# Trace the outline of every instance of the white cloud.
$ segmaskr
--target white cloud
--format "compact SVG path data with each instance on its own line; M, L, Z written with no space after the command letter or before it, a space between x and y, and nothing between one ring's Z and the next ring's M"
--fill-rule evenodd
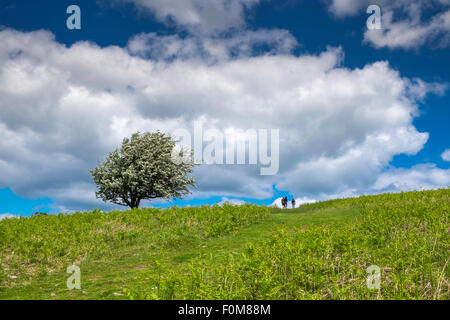
M245 11L251 8L260 2L260 0L185 0L181 1L177 0L117 0L115 1L130 2L135 4L138 8L146 10L154 14L155 18L160 21L169 24L174 24L186 28L191 32L212 33L239 28L245 25Z
M128 49L133 55L137 55L147 58L158 60L170 61L174 59L187 60L197 59L211 63L228 60L238 57L246 57L252 55L260 45L271 47L269 54L290 54L298 44L295 38L286 30L275 29L269 30L262 29L257 31L243 31L235 33L231 36L226 37L194 36L188 36L182 39L179 35L159 36L155 33L144 33L134 36L128 43Z
M414 154L418 152L426 142L429 134L417 132L413 126L405 127L390 132L384 131L366 136L365 141L351 147L345 152L340 155L327 156L323 156L300 163L294 168L292 174L282 182L277 185L277 188L283 190L302 190L309 194L315 194L324 193L328 194L344 192L350 189L355 188L363 190L372 184L379 173L381 168L388 165L394 155L399 152L410 154Z
M335 15L339 17L343 17L356 14L360 12L368 2L369 1L353 0L330 0L329 3L329 10Z
M154 131L158 129L168 133L182 127L192 131L194 121L202 119L206 129L237 130L280 128L280 170L277 176L260 176L258 166L200 166L195 171L198 188L194 197L220 196L234 198L252 198L265 199L273 196L273 185L304 197L321 199L333 195L369 191L395 154L416 154L427 141L429 134L417 131L412 121L418 113L416 103L432 92L442 92L442 85L404 78L383 61L367 65L360 69L349 69L341 66L345 53L339 48L331 48L317 55L295 56L289 53L295 41L285 30L242 32L223 38L217 37L159 38L155 35L141 35L130 40L127 48L111 47L101 48L92 43L80 42L68 47L56 42L52 34L42 31L27 33L7 29L0 32L0 136L0 188L9 187L18 195L28 197L48 196L56 201L55 206L76 209L99 207L102 203L93 196L95 188L88 170L134 131ZM149 39L160 46L166 43L175 49L168 55L148 46ZM257 55L251 47L267 43L269 49ZM249 49L230 54L236 47ZM205 51L210 59L201 58ZM211 42L217 51L210 49Z
M442 154L441 156L444 161L450 161L450 149L446 149Z
M216 203L220 206L224 205L225 203L233 205L244 205L246 202L244 200L236 199L231 199L224 197L223 197L219 203Z
M0 214L0 221L4 219L11 218L17 218L20 216L8 213L3 213L5 214Z
M446 0L403 0L395 1L381 0L375 1L363 0L331 0L329 3L329 10L336 16L341 18L358 14L363 15L366 9L369 5L376 4L380 5L382 12L382 30L366 30L364 34L364 41L378 48L386 47L392 49L414 49L426 44L433 40L438 41L437 47L445 47L449 45L450 41L449 33L450 29L450 1Z
M446 187L450 186L450 170L437 168L434 164L420 164L422 165L417 165L410 169L397 169L393 168L382 174L378 177L376 182L374 185L374 190L386 192L387 191L409 191L421 189L435 189L441 187Z

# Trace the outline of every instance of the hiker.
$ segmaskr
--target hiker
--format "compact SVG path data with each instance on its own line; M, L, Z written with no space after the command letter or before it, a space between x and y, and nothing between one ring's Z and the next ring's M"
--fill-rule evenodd
M295 208L295 204L296 202L294 196L291 201L292 207L293 208Z
M286 208L286 201L285 197L282 197L281 201L282 207L282 208Z

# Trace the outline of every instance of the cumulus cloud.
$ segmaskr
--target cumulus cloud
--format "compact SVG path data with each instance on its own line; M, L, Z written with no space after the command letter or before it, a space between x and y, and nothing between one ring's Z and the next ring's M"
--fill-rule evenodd
M4 219L17 218L20 216L8 213L3 213L5 214L0 214L0 221Z
M450 161L450 149L446 149L442 154L441 156L444 161Z
M198 166L194 172L198 187L194 194L197 198L218 195L225 197L266 199L273 196L273 186L313 199L333 195L360 193L370 189L395 154L416 154L428 140L428 133L417 131L412 121L418 113L417 102L433 92L442 92L441 85L403 77L384 61L368 64L362 68L350 69L343 67L344 53L341 48L330 48L317 55L294 56L290 51L296 40L283 30L244 32L222 38L201 36L182 38L143 34L132 38L126 48L111 46L103 48L89 42L79 42L67 47L57 42L52 34L45 31L23 32L8 29L0 31L0 154L0 188L9 187L18 195L28 197L51 197L57 206L75 210L102 206L94 194L95 189L89 171L127 136L136 131L151 131L160 130L169 134L179 128L193 129L195 121L202 121L205 130L215 129L225 133L253 129L280 129L280 169L278 175L261 177L258 165L236 165ZM158 50L165 43L174 50Z
M415 49L423 45L430 43L430 40L436 40L439 47L447 47L450 42L450 37L448 36L450 29L450 1L446 0L403 0L395 1L381 0L375 1L363 0L331 0L329 3L329 10L336 16L341 18L359 14L365 14L365 10L369 5L376 4L380 6L382 11L382 30L366 30L364 34L364 41L378 48L386 47L392 49Z
M321 156L315 159L297 164L292 173L286 180L277 185L278 189L287 190L291 189L298 190L302 190L309 194L315 194L322 193L331 194L337 192L345 192L353 188L363 190L373 183L381 168L388 165L394 155L399 152L410 154L414 154L418 152L426 142L429 134L417 132L415 128L411 126L407 126L391 131L384 131L371 134L366 136L365 141L351 147L345 152L339 155L329 156Z
M244 205L246 202L244 200L238 199L231 199L224 197L223 197L219 203L216 203L220 206L223 206L224 204L239 205Z
M450 186L450 170L437 168L435 164L419 164L410 169L394 168L389 170L378 177L374 187L375 190L384 192L391 191L409 191L421 189L435 189L439 187L446 187Z
M183 27L192 32L199 33L207 33L209 34L239 28L245 25L245 11L253 7L261 1L259 0L184 0L182 1L176 0L115 0L117 1L133 3L140 9L151 12L157 20L172 25Z
M175 59L184 60L191 60L196 59L213 63L220 61L229 60L233 58L246 57L250 56L254 54L263 47L271 48L265 54L288 54L292 52L298 44L296 39L286 30L275 29L269 30L262 29L255 31L243 31L234 33L230 36L226 37L194 36L188 36L182 39L179 35L159 36L155 33L144 33L134 36L128 43L128 48L131 54L160 61L171 61Z

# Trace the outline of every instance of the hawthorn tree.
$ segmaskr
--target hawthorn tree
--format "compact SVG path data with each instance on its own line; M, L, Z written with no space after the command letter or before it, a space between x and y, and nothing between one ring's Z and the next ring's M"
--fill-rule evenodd
M133 208L138 208L142 200L146 200L158 198L182 198L182 196L191 193L187 186L195 186L195 179L189 176L195 164L186 155L186 151L181 150L175 153L176 145L174 139L159 132L153 133L135 133L129 138L124 139L120 148L110 153L104 162L99 162L97 167L90 170L98 189L95 196L105 201L110 201L116 204ZM183 161L174 161L174 156L182 157ZM189 150L190 156L193 151Z

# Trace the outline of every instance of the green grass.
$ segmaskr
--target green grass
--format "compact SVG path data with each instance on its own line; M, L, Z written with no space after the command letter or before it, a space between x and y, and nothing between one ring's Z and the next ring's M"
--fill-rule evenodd
M230 206L164 210L150 209L105 213L95 212L66 215L3 220L0 224L0 299L446 299L450 298L448 281L450 190L445 190L392 194L330 201L307 205L291 210L270 209L253 206L238 207ZM67 290L65 268L75 262L82 270L82 290ZM369 290L366 285L366 267L377 264L381 269L381 290Z

